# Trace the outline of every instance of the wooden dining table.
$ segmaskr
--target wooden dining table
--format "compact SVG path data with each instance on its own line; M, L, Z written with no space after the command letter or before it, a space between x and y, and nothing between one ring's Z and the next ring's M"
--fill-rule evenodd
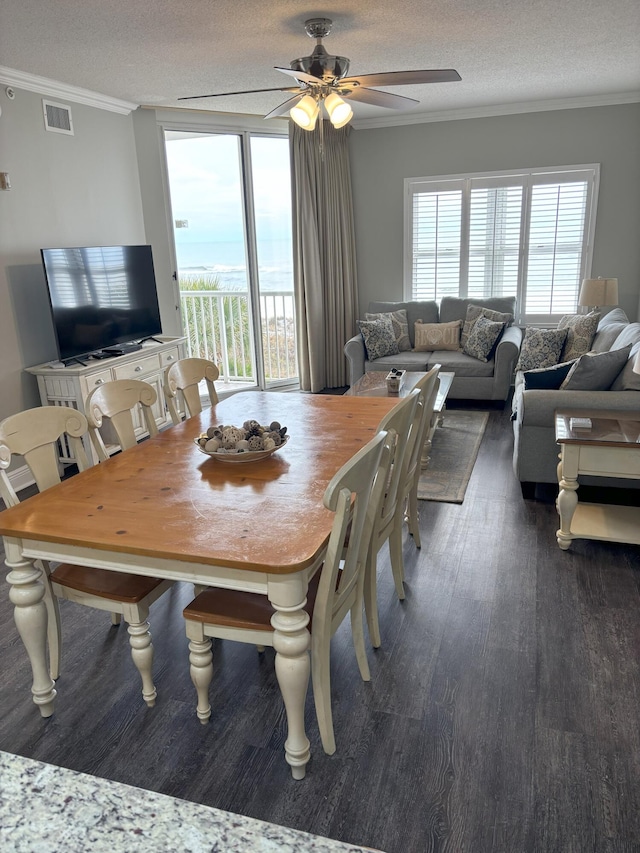
M381 418L396 404L398 399L248 391L237 394L150 439L0 513L0 533L4 538L8 579L16 624L32 666L32 697L44 718L53 714L56 689L48 671L46 650L47 612L43 599L46 579L35 560L57 561L213 586L265 593L272 604L276 674L285 706L288 728L284 754L296 780L304 777L311 750L304 726L304 706L310 673L308 615L304 610L308 580L323 561L334 515L322 505L326 487L337 470L374 436ZM276 420L287 427L290 438L284 447L267 459L246 464L226 463L202 454L194 440L211 425L241 425L250 418L267 425Z

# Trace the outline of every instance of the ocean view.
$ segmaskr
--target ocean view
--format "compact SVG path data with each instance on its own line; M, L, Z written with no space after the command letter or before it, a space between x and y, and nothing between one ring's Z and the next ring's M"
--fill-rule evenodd
M179 275L182 279L206 275L218 277L222 288L232 290L247 290L247 273L244 244L240 241L228 242L178 242L176 234L176 249ZM262 291L293 291L292 247L289 240L258 242L258 260L260 287Z

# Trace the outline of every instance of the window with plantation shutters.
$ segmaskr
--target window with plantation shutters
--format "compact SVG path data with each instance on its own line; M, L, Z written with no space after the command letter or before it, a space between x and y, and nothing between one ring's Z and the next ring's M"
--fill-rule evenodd
M439 300L447 295L481 298L500 296L516 296L520 323L544 323L576 310L581 280L589 277L599 174L598 165L406 180L406 227L407 247L405 282L406 298Z

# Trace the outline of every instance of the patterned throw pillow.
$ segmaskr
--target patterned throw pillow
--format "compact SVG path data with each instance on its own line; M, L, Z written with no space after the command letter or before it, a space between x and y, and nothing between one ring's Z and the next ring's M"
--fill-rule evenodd
M460 336L461 320L454 321L447 323L423 323L421 319L414 324L415 336L415 351L434 351L438 350L459 351L460 347Z
M482 316L475 321L470 335L463 348L464 353L486 363L505 326L503 322L494 321Z
M490 320L503 323L507 326L513 322L513 315L509 313L503 313L479 306L471 304L467 306L466 317L461 335L460 344L463 349L471 333L476 322L479 317L484 317Z
M409 336L409 329L406 309L402 309L387 313L365 313L365 320L373 320L385 317L391 318L393 329L399 352L411 350L411 344Z
M558 364L567 333L567 329L548 329L528 327L525 332L518 361L516 365L516 371L526 371Z
M560 387L564 390L599 391L609 390L628 360L632 348L629 344L627 347L605 353L593 354L589 353L582 356L575 362L572 368Z
M590 351L600 318L600 312L593 311L585 315L566 315L561 318L558 324L558 329L567 329L567 335L561 356L563 362L572 360Z
M383 316L375 320L367 321L357 321L363 337L368 359L372 361L390 355L398 354L399 350L395 337L391 318Z

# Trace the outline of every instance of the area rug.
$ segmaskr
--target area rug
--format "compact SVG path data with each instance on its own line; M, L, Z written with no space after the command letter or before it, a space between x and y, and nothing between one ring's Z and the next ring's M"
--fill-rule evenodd
M429 466L421 475L418 490L418 499L460 504L463 502L466 490L476 459L489 416L489 412L454 410L445 410L443 426L437 428L434 435Z

